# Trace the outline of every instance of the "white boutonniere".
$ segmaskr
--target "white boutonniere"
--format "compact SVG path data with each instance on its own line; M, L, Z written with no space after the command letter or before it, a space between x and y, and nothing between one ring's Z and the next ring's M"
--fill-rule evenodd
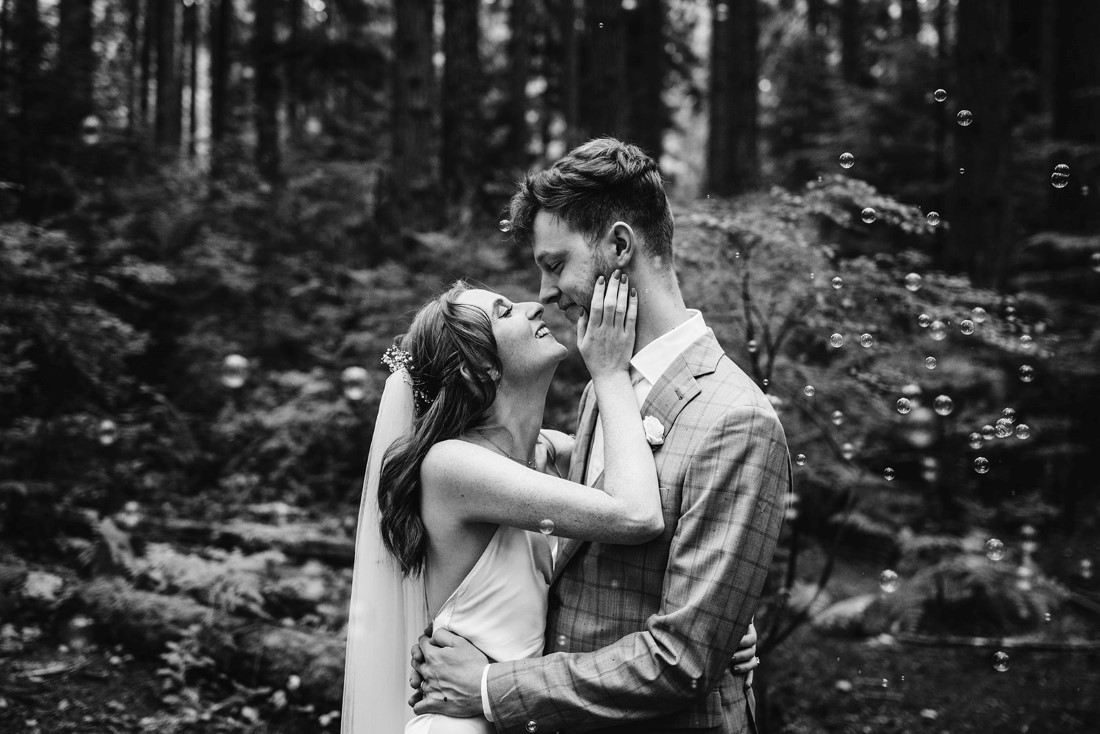
M643 420L643 429L649 444L654 447L658 446L664 443L664 438L665 430L663 425L660 420L651 415L646 415Z

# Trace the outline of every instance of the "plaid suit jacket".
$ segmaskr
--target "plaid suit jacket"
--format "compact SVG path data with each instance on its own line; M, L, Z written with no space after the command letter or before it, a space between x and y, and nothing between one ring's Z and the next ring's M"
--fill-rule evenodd
M665 533L646 544L630 546L567 540L559 551L548 613L546 656L492 665L487 683L496 729L501 732L526 732L532 720L540 733L621 726L623 732L660 732L675 729L712 728L724 732L748 732L748 713L744 678L728 672L729 661L753 615L779 535L791 474L786 438L774 410L756 384L725 355L712 332L693 343L657 380L640 413L658 418L665 428L664 443L654 450L664 511ZM597 412L590 383L583 394L580 423L571 463L570 480L582 482Z

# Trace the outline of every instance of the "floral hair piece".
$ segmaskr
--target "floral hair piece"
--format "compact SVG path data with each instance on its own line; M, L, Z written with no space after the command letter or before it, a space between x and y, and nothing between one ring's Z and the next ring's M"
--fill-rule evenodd
M432 400L422 389L418 387L411 373L411 368L413 364L413 358L410 352L395 345L388 348L381 357L381 362L387 365L391 373L400 372L405 382L413 387L413 392L417 413L422 415L431 404Z

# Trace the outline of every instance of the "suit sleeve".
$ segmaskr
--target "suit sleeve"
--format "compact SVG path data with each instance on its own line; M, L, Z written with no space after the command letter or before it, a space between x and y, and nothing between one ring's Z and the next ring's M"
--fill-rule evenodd
M529 721L535 721L539 731L594 728L660 716L682 708L718 682L754 613L778 539L791 474L786 443L775 412L754 406L732 408L709 429L690 460L681 497L680 517L671 543L660 609L646 621L645 628L601 649L586 653L554 653L544 657L490 665L488 685L495 725L500 732L524 732Z

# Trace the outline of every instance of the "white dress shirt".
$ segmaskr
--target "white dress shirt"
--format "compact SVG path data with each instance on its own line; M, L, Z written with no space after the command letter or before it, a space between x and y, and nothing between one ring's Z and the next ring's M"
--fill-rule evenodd
M639 409L643 406L652 388L676 358L685 352L690 345L709 332L700 311L689 308L689 319L653 341L637 352L630 361L631 369L638 374L631 376ZM592 485L604 470L604 446L601 417L597 415L585 476L586 483ZM485 665L481 681L481 695L484 717L493 722L487 683L489 666Z

